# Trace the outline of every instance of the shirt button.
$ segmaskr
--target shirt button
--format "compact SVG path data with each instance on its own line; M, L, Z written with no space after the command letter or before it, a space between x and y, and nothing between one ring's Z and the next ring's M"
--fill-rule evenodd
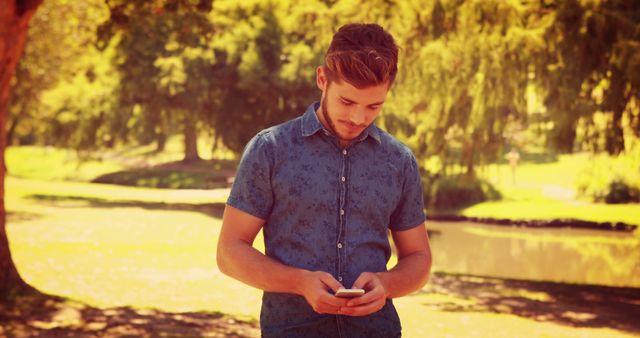
M344 182L346 181L346 179L343 175L343 177L341 177L341 181Z
M340 275L338 278L338 281L342 282L343 279Z
M340 243L338 243L337 246L340 250L342 248L342 244Z
M345 150L342 150L342 154L345 155L347 154L346 148Z
M344 211L342 208L340 211L340 215L344 215Z

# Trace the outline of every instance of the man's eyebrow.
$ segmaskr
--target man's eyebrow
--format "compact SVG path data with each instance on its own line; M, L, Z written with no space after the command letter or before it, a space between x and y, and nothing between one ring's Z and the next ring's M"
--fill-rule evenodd
M358 103L355 101L350 99L343 96L339 95L340 99L341 99L349 103ZM383 101L379 101L381 102L376 102L369 104L368 105L368 106L381 105L385 102Z

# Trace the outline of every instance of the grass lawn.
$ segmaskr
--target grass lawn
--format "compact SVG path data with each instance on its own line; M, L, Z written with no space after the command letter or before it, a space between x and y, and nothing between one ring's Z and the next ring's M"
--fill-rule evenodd
M188 165L180 164L181 153L179 140L171 139L167 146L167 150L156 154L151 147L137 147L126 150L94 154L89 158L82 160L73 151L41 147L9 147L6 155L10 175L31 180L88 182L94 180L104 183L118 183L124 185L157 188L218 188L228 186L227 178L232 176L237 161L231 154L222 152L214 154L223 160L207 160ZM598 222L621 222L640 225L640 204L611 204L595 203L575 198L575 179L590 160L588 154L581 153L548 158L544 161L524 161L518 166L515 183L511 177L511 169L506 165L492 165L479 173L492 182L502 195L504 199L477 204L461 210L432 211L435 213L452 213L471 217L532 220L575 219ZM81 185L65 185L65 189L49 189L59 194L82 192ZM162 196L176 194L192 200L192 193L163 192ZM134 198L149 198L144 189ZM205 158L211 158L211 152L205 152ZM111 198L107 188L105 198ZM41 182L37 184L54 184ZM166 197L152 197L158 199Z
M480 203L456 212L465 216L474 217L508 219L543 220L560 219L575 219L598 222L624 222L630 224L640 225L640 204L614 204L594 203L576 198L575 186L576 178L582 169L589 164L589 154L581 153L570 155L560 155L557 161L546 163L524 163L517 168L515 182L511 179L511 168L506 165L492 166L480 174L492 182L503 197L503 200Z

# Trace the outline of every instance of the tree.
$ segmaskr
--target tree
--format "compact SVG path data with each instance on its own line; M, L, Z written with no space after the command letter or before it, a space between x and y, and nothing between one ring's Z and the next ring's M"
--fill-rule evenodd
M605 132L605 147L608 153L616 155L625 149L622 122L625 113L633 120L633 101L640 99L640 57L640 4L636 1L599 1L580 3L576 0L550 2L543 10L552 11L553 24L545 29L546 52L537 60L536 77L551 118L555 125L552 134L553 147L563 152L572 152L574 144L577 124L580 119L591 119L594 113L599 111L604 112L609 116L609 123Z
M440 169L432 169L446 174L449 168L463 168L467 176L474 176L476 166L498 160L505 142L505 131L510 121L525 121L527 113L525 95L529 83L530 63L543 49L544 45L533 5L524 5L519 1L435 1L426 6L414 7L406 4L397 8L400 18L390 22L392 28L400 32L399 45L405 46L394 95L386 107L383 122L390 131L395 133L412 147L422 166L431 159L438 159Z
M318 1L311 1L301 4L295 1L252 2L220 1L215 4L211 20L217 23L213 46L216 56L212 75L217 81L217 109L209 111L209 124L216 136L231 150L240 152L251 138L260 130L300 115L311 102L319 97L319 91L315 85L315 68L322 63L322 56L329 43L334 27L331 26L334 16L326 5Z
M43 0L0 0L0 293L5 294L14 288L27 288L26 284L19 275L11 258L6 231L6 213L4 201L6 168L4 154L6 146L6 124L10 94L10 82L25 46L29 21Z
M198 79L187 78L186 66L193 57L193 53L197 54L207 47L212 33L213 28L206 15L211 9L211 0L198 1L165 0L153 2L105 1L110 11L110 20L101 26L98 32L101 46L105 46L115 38L117 42L116 68L120 74L120 81L117 91L118 105L117 118L128 122L118 125L118 133L124 139L130 136L142 143L147 143L154 139L158 141L158 150L162 149L167 136L173 132L171 126L178 125L178 131L183 133L185 142L185 162L199 159L197 148L197 128L203 100L210 88L188 85L192 79L198 83ZM196 72L190 71L198 76L209 73L206 68ZM208 65L200 63L194 63L203 66ZM193 99L199 104L193 105Z
M75 147L79 144L65 143L57 144L57 141L78 139L77 135L52 135L50 126L61 122L50 112L60 110L61 103L56 107L46 103L43 96L48 91L68 82L76 82L78 77L96 75L96 57L89 62L87 56L96 52L94 47L96 26L106 18L106 9L101 0L76 1L62 0L50 0L42 3L29 25L28 42L18 65L12 87L12 93L9 109L8 132L8 144L53 144L63 146ZM68 86L62 94L68 97L75 94L72 100L85 99L76 92L68 92ZM87 114L77 114L73 119L80 120ZM75 126L67 129L73 132L79 129ZM84 108L87 110L96 108L93 106Z

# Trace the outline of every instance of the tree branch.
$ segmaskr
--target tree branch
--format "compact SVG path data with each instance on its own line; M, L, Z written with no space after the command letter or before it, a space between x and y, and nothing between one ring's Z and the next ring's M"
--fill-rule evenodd
M16 0L16 12L17 16L21 16L26 13L33 10L37 9L40 4L41 4L43 0Z

